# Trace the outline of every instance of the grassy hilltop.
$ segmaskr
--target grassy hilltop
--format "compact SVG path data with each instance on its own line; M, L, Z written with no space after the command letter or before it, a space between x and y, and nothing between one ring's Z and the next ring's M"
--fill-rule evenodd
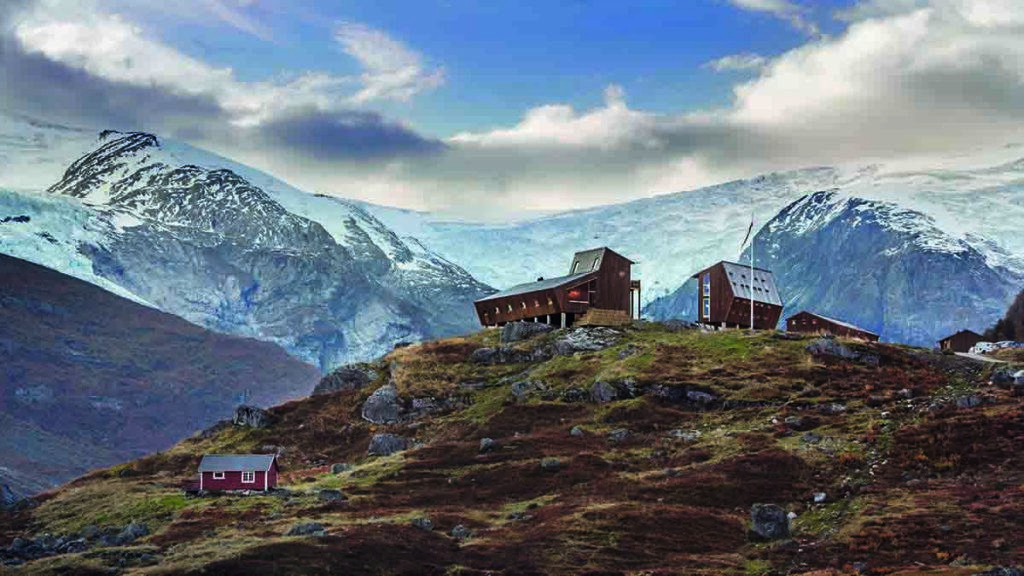
M899 346L786 338L779 334L710 333L645 324L622 331L592 330L599 350L577 351L558 343L587 331L558 331L513 344L501 354L480 354L477 349L498 347L498 330L402 348L361 369L372 380L364 387L316 395L271 409L274 423L263 430L220 424L164 452L85 476L38 498L37 506L0 516L0 546L39 534L76 535L142 521L150 533L126 546L104 546L29 562L11 573L106 573L109 569L142 574L741 574L968 574L1024 562L1024 455L1024 409L1013 389L988 384L996 365ZM290 494L185 498L178 486L194 474L202 453L261 452L282 449L283 485ZM766 542L751 533L751 505L771 502L795 514L790 538ZM361 410L370 394L390 381L398 389L401 423L378 425L362 419ZM409 449L387 456L367 455L372 436L387 432L413 441ZM319 522L327 535L284 536L292 526L305 522ZM321 490L340 490L344 499L328 499ZM456 525L468 529L469 537L452 537ZM337 462L352 466L332 474Z

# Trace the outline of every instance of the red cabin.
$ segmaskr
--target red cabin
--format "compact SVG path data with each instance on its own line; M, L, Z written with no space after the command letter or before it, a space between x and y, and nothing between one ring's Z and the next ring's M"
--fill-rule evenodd
M698 280L698 321L702 324L726 327L750 328L751 299L753 301L754 329L771 330L776 328L784 308L773 274L767 270L730 262L722 261L695 274L693 278Z
M875 342L879 341L879 335L849 323L817 314L807 311L802 311L787 319L787 331L801 333L831 334L835 336Z
M571 326L588 314L604 317L613 316L628 324L640 308L640 281L631 279L633 261L605 247L575 253L569 267L568 275L517 285L475 301L476 311L482 326L502 326L509 322L520 321L542 322L558 326ZM634 304L634 291L637 296Z
M276 455L209 455L204 455L199 467L199 489L216 491L223 490L246 490L267 491L277 486L279 471Z

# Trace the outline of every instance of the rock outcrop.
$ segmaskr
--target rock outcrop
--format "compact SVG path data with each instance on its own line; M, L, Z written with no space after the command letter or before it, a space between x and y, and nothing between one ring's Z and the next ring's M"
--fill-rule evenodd
M399 398L397 390L394 385L389 384L378 389L367 399L363 406L361 414L363 419L376 424L391 424L399 421Z
M232 419L232 423L237 426L256 428L265 428L271 424L272 418L269 412L258 407L245 405L241 405L236 408Z
M377 371L367 363L359 363L341 366L322 378L311 394L316 395L345 390L361 390L377 379L378 375Z

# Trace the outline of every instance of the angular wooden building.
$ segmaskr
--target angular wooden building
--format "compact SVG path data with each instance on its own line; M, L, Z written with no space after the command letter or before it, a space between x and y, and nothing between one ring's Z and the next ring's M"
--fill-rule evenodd
M692 277L698 280L698 322L702 324L723 327L750 328L750 304L752 299L754 304L754 329L776 329L784 307L772 272L755 267L751 278L751 267L731 262L722 261L697 273Z
M939 347L943 350L950 350L954 352L967 352L976 344L984 339L982 335L970 330L964 329L944 338L939 341Z
M602 318L615 317L630 321L639 310L640 281L631 279L632 261L606 247L602 247L575 253L569 266L569 274L518 285L495 293L473 302L482 326L501 326L512 321L529 321L542 322L558 326L571 326L592 310L601 312ZM635 306L633 295L635 291L637 295Z
M807 311L802 311L786 319L787 331L799 333L824 334L829 334L839 337L858 339L874 342L879 341L879 335L852 324Z
M199 489L212 491L223 490L243 490L266 491L276 488L279 476L279 469L276 455L246 454L233 454L223 455L205 454L199 466Z

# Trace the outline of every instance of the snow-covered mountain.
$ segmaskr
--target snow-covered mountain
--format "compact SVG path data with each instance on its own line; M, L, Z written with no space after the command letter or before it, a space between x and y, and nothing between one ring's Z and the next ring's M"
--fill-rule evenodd
M376 356L400 340L415 340L470 330L476 325L470 302L489 290L455 264L430 251L415 239L399 237L359 206L343 200L307 194L269 176L182 143L161 140L151 134L104 131L95 149L73 162L46 196L7 189L0 197L0 239L0 250L84 279L215 330L272 341L324 370L343 362Z
M985 255L968 241L943 231L934 218L892 203L853 197L832 190L809 194L785 208L759 231L755 239L758 265L773 270L785 302L787 316L804 309L848 320L882 335L885 340L932 346L937 338L965 327L981 332L997 317L1024 282L1024 276L1014 270L992 265ZM646 310L653 318L696 317L696 286L691 280L673 293L650 304ZM739 259L749 263L749 250Z

